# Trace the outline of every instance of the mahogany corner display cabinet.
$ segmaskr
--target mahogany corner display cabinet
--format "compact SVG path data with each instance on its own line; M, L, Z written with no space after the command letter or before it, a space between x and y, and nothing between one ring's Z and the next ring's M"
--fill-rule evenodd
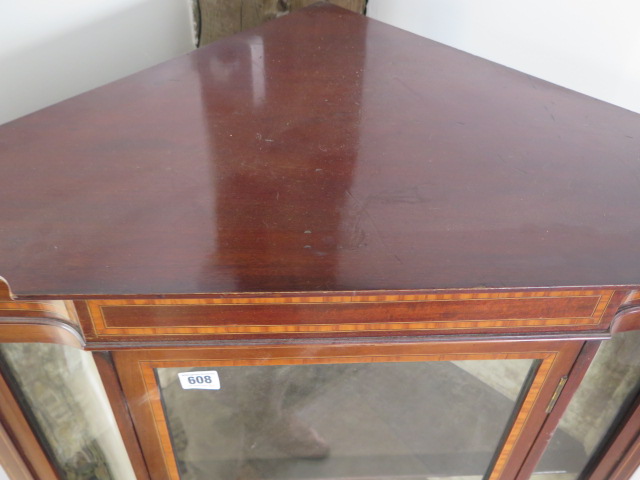
M629 480L640 462L640 122L638 115L322 2L0 127L0 461L10 479L179 480Z

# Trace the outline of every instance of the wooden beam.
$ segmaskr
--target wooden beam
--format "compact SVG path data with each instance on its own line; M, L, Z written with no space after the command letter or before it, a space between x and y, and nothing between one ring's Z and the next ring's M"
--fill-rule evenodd
M199 45L203 46L219 39L257 26L267 21L297 9L305 7L317 2L317 0L199 0L201 30ZM358 13L364 13L365 0L330 0L331 3Z

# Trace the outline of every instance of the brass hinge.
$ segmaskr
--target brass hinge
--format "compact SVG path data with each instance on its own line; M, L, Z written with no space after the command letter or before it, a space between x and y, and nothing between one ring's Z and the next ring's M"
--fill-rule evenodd
M547 414L550 414L554 408L561 393L568 379L568 375L564 375L566 376L561 377L548 405L546 411Z

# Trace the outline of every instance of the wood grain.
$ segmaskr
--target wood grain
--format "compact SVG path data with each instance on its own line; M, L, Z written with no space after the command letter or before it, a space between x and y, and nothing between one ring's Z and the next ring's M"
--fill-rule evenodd
M455 360L475 358L536 358L542 363L494 465L490 480L511 480L538 450L547 420L545 409L559 378L569 373L587 334L607 335L640 327L639 190L635 166L640 145L640 116L326 4L304 9L0 127L0 271L12 284L0 278L0 341L41 341L86 346L76 327L80 325L90 348L134 348L161 341L173 348L114 352L118 379L106 363L101 367L130 449L135 442L117 391L120 380L152 479L168 478L176 472L152 368L177 365L243 365ZM0 383L2 425L36 456L43 455L16 403ZM244 2L244 28L276 15L282 1ZM191 342L222 340L272 344L250 347L184 348ZM32 464L37 478L53 478L40 457ZM223 14L237 15L232 2L215 2ZM566 335L564 342L540 341L541 334ZM495 341L500 336L518 334L519 341ZM402 344L396 337L415 336Z
M19 451L22 458L28 465L35 478L39 480L61 480L53 464L48 457L23 412L20 404L11 390L6 380L0 371L0 422L4 428L8 431L14 445Z
M11 290L8 283L4 278L0 276L0 301L9 301L13 300L13 296L11 292Z
M113 363L109 354L105 352L94 352L93 357L112 409L117 424L137 480L150 480L149 474L143 457L138 438L134 430L129 411L129 408L124 397Z
M169 299L89 300L85 302L86 308L79 309L86 331L94 332L93 339L182 336L234 337L247 336L262 337L303 334L328 335L419 332L433 334L446 334L564 330L604 330L612 313L611 301L616 291L600 290L532 291L489 293L484 292L466 293L371 295L327 295L213 298Z
M567 381L553 409L545 420L543 425L539 432L537 432L535 440L531 442L529 451L527 453L525 461L518 470L516 480L528 480L534 472L536 467L558 426L563 414L568 407L571 399L578 388L591 363L597 352L601 342L599 341L585 342L576 361L572 367Z
M351 11L355 13L363 13L365 4L365 0L328 0L328 3L338 6ZM290 5L292 11L312 5L319 2L316 0L289 0L288 2Z
M36 480L33 476L16 448L7 432L0 422L0 465L10 480Z
M517 415L498 458L491 479L507 479L511 475L510 464L522 460L514 451L526 451L525 446L545 418L544 409L555 387L555 381L567 373L582 343L541 342L534 345L525 343L473 344L448 344L428 345L419 343L347 345L273 346L265 347L223 347L212 349L127 351L114 352L114 360L130 405L137 431L143 436L142 443L154 479L166 479L177 480L177 471L154 373L155 368L175 367L269 365L288 365L419 361L433 361L525 358L540 359L541 363L531 387Z
M85 348L85 342L80 332L64 323L37 319L27 322L23 320L8 320L0 317L0 342L5 343L47 343L63 345L78 348Z
M639 278L640 192L634 169L640 147L640 116L339 8L325 5L296 12L0 127L0 225L0 271L18 298L93 296L147 296L238 293L395 290L638 287Z
M618 309L611 323L611 329L612 333L619 333L627 331L631 331L640 329L640 290L633 290L625 297Z
M66 345L78 348L83 348L85 344L73 303L57 300L49 301L0 301L0 342L31 342L54 343Z
M73 305L60 300L52 300L48 301L0 301L0 317L29 318L45 318L63 321L72 324L77 324L78 320L73 309Z
M608 439L602 451L597 452L601 455L593 459L587 467L587 473L589 480L629 480L640 465L640 395L637 395L628 409L627 413L613 426Z

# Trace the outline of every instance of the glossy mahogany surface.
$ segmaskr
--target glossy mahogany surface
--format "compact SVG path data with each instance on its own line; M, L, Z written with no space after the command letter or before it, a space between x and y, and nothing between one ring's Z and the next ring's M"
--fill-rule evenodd
M640 119L638 115L334 7L323 5L306 9L0 127L0 271L18 296L59 295L140 295L239 292L640 285Z

